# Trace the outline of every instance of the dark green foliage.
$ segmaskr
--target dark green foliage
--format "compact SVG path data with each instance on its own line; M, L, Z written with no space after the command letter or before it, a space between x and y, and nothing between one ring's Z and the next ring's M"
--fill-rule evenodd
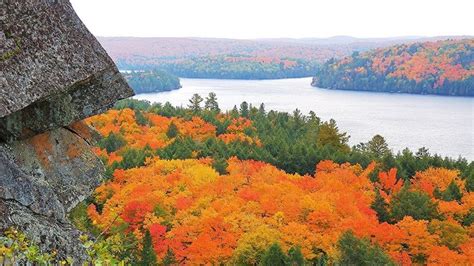
M313 111L307 117L297 110L290 114L282 112L271 111L267 112L263 105L258 110L242 102L240 112L236 105L228 114L233 118L241 117L241 112L251 120L256 130L246 130L245 133L256 137L262 141L262 147L239 142L231 143L227 145L218 139L210 139L203 142L197 142L187 138L181 138L178 133L175 143L157 151L162 159L183 159L191 157L193 151L197 152L198 157L212 156L216 161L223 161L232 156L236 156L241 159L253 159L270 163L289 173L313 174L317 163L322 160L332 160L338 163L348 162L366 167L373 160L377 161L381 167L376 171L386 171L394 167L398 169L398 176L405 180L411 178L416 172L425 170L429 167L440 167L460 170L462 178L466 179L466 189L474 189L474 162L469 163L464 158L452 159L429 154L428 149L422 148L415 153L407 149L395 154L386 149L385 142L382 137L376 137L364 144L364 148L357 146L351 149L347 145L348 135L340 132L334 120L322 123ZM194 115L200 116L204 120L216 126L218 134L224 134L232 119L218 120L214 111L201 111L202 98L193 96L193 106L194 110L180 107L174 107L168 102L163 105L158 103L151 105L147 111L168 117L178 117L189 120ZM127 102L127 107L143 109L143 105L135 101ZM168 138L174 136L174 129L170 126ZM225 168L214 165L218 171L223 172ZM377 177L376 172L371 177L375 181Z
M143 166L146 158L151 156L151 150L148 146L143 149L135 149L131 148L127 149L121 154L123 158L117 165L116 168L128 169Z
M275 243L274 242L267 250L263 255L261 258L260 265L265 266L282 266L289 265L289 259L286 255L282 250L279 244Z
M174 137L178 136L179 132L178 127L172 122L171 122L166 133L167 137L170 138L176 138Z
M187 137L178 137L174 142L164 148L157 151L157 154L163 159L184 159L191 158L192 154L193 151L197 150L197 146L198 144L194 142L191 138Z
M173 250L168 248L167 252L165 256L162 261L162 264L165 266L174 265L178 264L173 251L171 251Z
M424 192L420 191L413 191L408 188L408 186L404 186L400 191L400 192L394 195L390 203L391 216L394 222L397 222L401 220L406 216L410 216L417 220L430 220L435 219L440 217L437 208L437 204L431 200L430 196Z
M453 181L448 185L448 186L445 191L441 192L441 199L443 199L445 201L453 201L455 200L460 201L462 197L462 193L460 189L457 184Z
M289 265L294 266L301 266L305 265L305 260L300 248L300 247L296 246L298 247L291 247L288 251L288 257Z
M141 126L143 126L150 125L150 121L146 118L140 110L135 110L135 119L137 124Z
M474 221L474 208L471 208L468 213L458 219L463 226L470 226Z
M189 100L189 104L188 107L192 112L193 114L197 114L202 110L201 105L203 98L198 94L193 94L192 98Z
M328 260L328 256L323 250L318 248L315 253L320 255L314 258L309 261L309 265L318 266L324 266L329 265Z
M139 263L140 266L153 266L157 265L157 260L155 252L153 248L152 239L149 230L146 230L145 235L143 241L143 248L141 254L141 259Z
M248 103L244 101L244 102L241 103L240 108L240 116L247 118L249 117L249 107Z
M177 89L181 88L180 82L178 77L170 74L164 71L158 70L150 70L146 71L133 71L129 73L123 73L124 78L125 78L130 86L137 94L142 93L146 93L166 91Z
M360 151L371 155L375 158L381 158L390 153L390 151L388 147L388 145L383 137L379 135L375 135L369 142L365 143L361 143L355 147L356 149L360 150Z
M220 111L220 109L217 100L216 94L214 92L210 92L212 93L209 93L208 97L206 97L205 105L205 109L209 111L219 113Z
M215 159L212 165L215 170L220 174L223 175L227 173L227 169L226 171L228 165L227 161L223 158L217 158L219 159Z
M377 188L376 192L376 196L373 203L371 204L371 208L377 213L377 217L380 223L387 222L391 221L390 220L389 205L385 200L380 194L380 192Z
M127 98L129 99L124 99L119 101L115 103L114 108L115 109L121 110L122 109L129 108L134 110L145 111L149 109L151 105L149 101L143 100L138 100L131 98Z
M338 242L338 247L341 254L340 259L338 263L341 265L368 265L372 266L377 265L395 265L388 255L384 253L382 249L379 246L371 244L369 240L365 239L359 239L353 235L353 233L349 231L342 235Z
M88 205L91 202L88 198L88 200L81 202L69 212L68 216L69 220L73 223L75 227L85 232L89 232L96 236L99 235L101 231L96 227L93 224L87 213L87 209Z
M106 149L107 153L115 152L126 144L126 142L124 138L121 134L111 132L108 136L103 138L98 142L98 146L103 149Z
M236 105L235 104L233 108L230 112L231 117L235 118L239 117L239 113L238 109Z
M246 55L238 55L232 54L232 57L242 58L242 61L230 62L227 59L228 55L193 57L188 58L179 62L171 62L160 61L159 68L183 78L201 78L224 79L269 79L290 78L311 77L317 70L319 63L313 60L293 59L298 63L290 67L285 67L282 62L263 63L258 61L252 61L253 57ZM138 64L133 61L121 60L117 63L120 69L154 69L156 66L152 64Z
M322 123L319 129L319 133L317 139L316 139L318 146L322 147L327 146L331 146L336 149L342 152L349 152L350 148L347 144L349 137L346 133L340 133L335 121L332 119L328 122Z
M473 192L474 190L474 169L469 169L471 170L467 173L466 177L465 181L466 180L465 186L467 191L469 192ZM474 164L474 163L471 163L471 167ZM474 168L473 166L472 168Z

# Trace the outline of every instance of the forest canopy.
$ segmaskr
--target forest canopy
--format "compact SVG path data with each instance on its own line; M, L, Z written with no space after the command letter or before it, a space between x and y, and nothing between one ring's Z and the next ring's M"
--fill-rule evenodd
M387 48L376 49L368 52L361 53L355 52L350 56L337 60L332 59L326 62L321 68L317 70L312 82L313 86L332 89L411 93L465 96L474 96L474 39L465 39L463 40L450 40L397 45Z
M188 78L204 78L227 79L271 79L290 78L309 77L316 71L319 64L308 60L288 58L248 56L244 55L227 55L223 56L207 56L186 58L178 60L166 60L158 64L159 68L178 76ZM156 64L142 63L133 63L119 58L117 63L120 68L125 69L151 69L156 68Z
M173 90L181 88L180 80L177 76L173 75L161 70L152 69L148 70L133 71L123 72L122 74L128 83L132 88L136 94L143 93L147 93L167 91Z
M188 107L175 107L168 103L163 104L132 100L122 101L111 111L85 120L88 124L95 127L102 136L95 150L107 166L108 179L72 217L78 227L93 233L100 238L95 245L95 261L121 261L126 263L150 261L165 265L180 264L304 265L348 264L362 265L426 263L443 265L455 261L465 265L474 263L472 231L474 204L474 163L463 159L443 158L423 148L414 153L408 149L394 153L379 134L367 142L351 147L347 143L349 136L338 128L335 120L323 121L312 112L306 116L296 109L292 114L266 110L263 104L257 107L244 103L224 113L219 110L217 95L211 94L206 97L195 95L190 99Z

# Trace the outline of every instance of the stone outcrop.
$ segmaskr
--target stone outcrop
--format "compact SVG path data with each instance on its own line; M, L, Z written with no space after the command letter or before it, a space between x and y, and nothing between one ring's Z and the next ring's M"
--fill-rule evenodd
M87 256L78 239L80 232L73 227L67 218L67 213L80 202L85 199L102 180L104 168L101 162L91 151L90 146L94 139L94 132L80 122L74 122L106 110L118 100L131 96L132 92L105 51L77 17L68 0L5 0L0 10L0 233L12 226L24 232L44 250L57 250L59 258L73 257L76 261L83 261Z
M105 51L78 18L69 2L65 0L6 0L2 5L0 36L0 102L0 136L6 140L29 137L38 133L53 129L106 110L118 99L131 96L132 92L118 72L114 64Z
M0 222L0 228L16 227L27 233L32 240L48 251L55 250L59 251L61 257L71 256L80 261L85 259L85 252L79 242L80 232L74 229L67 219L67 213L78 203L84 200L101 181L104 167L89 147L90 139L85 139L71 130L64 128L59 128L52 131L43 133L27 139L6 144L0 144L0 171L2 175L0 179L0 211L2 215Z

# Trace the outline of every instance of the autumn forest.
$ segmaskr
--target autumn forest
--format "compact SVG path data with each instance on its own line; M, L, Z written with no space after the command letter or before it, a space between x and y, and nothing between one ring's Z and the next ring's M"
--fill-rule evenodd
M111 266L228 266L474 266L474 55L473 0L434 2L406 0L388 1L252 1L159 1L7 0L0 10L0 266L32 265Z
M402 44L387 48L382 48L363 53L354 52L351 56L338 60L329 60L317 72L312 84L319 87L336 89L410 93L467 96L474 96L474 40L469 38L464 40L450 40L409 44Z
M473 264L474 178L474 164L464 159L443 158L422 148L414 152L407 149L396 153L390 150L383 137L378 135L364 143L351 147L346 143L350 135L339 130L334 120L322 121L314 112L304 116L298 109L290 114L265 109L264 105L252 106L244 102L228 112L220 112L216 94L212 93L205 97L195 94L187 107L174 107L168 103L163 104L132 100L121 101L112 110L86 120L101 136L95 151L107 167L108 180L95 190L94 196L75 208L70 217L78 228L93 233L98 239L94 242L84 239L96 263L139 262L166 265L182 264L295 265L325 265L329 264L360 265L397 265L428 264L445 265L455 261L463 265Z

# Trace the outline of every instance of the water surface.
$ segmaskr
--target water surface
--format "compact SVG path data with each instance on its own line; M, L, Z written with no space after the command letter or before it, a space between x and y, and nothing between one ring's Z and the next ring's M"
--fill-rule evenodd
M216 92L221 109L228 110L244 101L258 106L263 102L267 109L291 112L297 108L306 114L311 110L324 120L335 119L340 129L349 133L351 145L367 141L376 134L384 136L392 150L399 151L406 147L415 150L423 146L429 149L431 153L437 153L443 156L455 157L462 155L470 160L474 160L474 98L458 97L400 94L329 90L310 87L311 78L301 78L299 79L263 80L259 81L249 80L181 79L182 88L174 91L138 95L134 98L163 103L167 101L176 106L186 106L193 93L198 93L204 97L210 92Z

